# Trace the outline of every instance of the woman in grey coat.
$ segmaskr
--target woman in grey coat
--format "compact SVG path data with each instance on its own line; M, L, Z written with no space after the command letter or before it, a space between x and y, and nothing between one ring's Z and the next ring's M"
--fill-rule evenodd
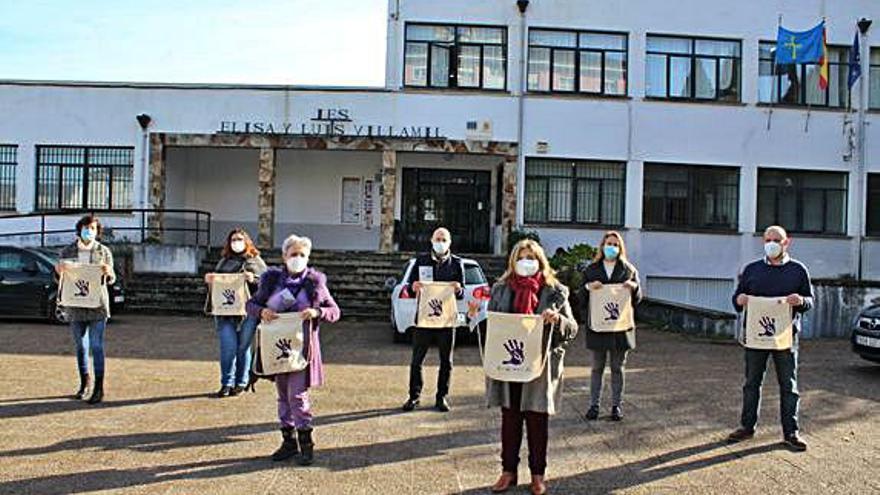
M568 301L569 290L557 280L542 247L534 240L526 239L516 244L512 250L506 271L492 289L488 311L522 314L541 314L545 322L545 345L549 337L549 354L543 373L536 379L527 383L504 382L486 378L486 394L489 407L502 407L502 475L492 487L494 493L504 492L517 484L517 472L524 420L528 431L529 465L532 476L530 488L533 494L539 495L547 492L544 480L548 439L548 418L558 411L561 402L565 348L575 337L578 329ZM475 314L478 306L471 302L470 313Z
M96 240L101 235L101 226L98 218L92 215L85 215L75 225L77 240L61 250L59 263L55 267L56 273L60 276L68 267L69 262L100 265L103 272L101 291L101 306L97 308L81 308L75 307L63 308L66 317L69 322L75 345L80 378L80 387L74 397L79 400L85 397L90 384L89 356L90 350L94 363L95 382L88 403L95 404L102 401L104 394L104 334L107 320L110 315L110 301L107 286L114 283L116 278L111 250Z
M605 284L624 284L632 293L632 305L637 305L642 297L637 269L627 259L625 244L621 235L614 230L605 233L593 262L582 271L585 284L584 301L587 318L586 340L587 346L592 352L592 362L590 396L590 406L585 416L588 421L598 419L603 377L606 362L610 362L612 385L612 398L611 419L615 421L623 420L621 405L624 386L624 367L628 351L635 348L635 327L623 332L595 332L590 328L589 307L590 292L600 289Z

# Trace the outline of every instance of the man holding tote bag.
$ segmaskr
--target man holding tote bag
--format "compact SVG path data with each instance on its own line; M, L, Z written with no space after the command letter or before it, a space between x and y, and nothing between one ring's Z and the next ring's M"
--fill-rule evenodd
M732 443L750 439L754 436L761 396L761 389L769 357L773 359L780 390L782 424L785 444L794 451L806 451L807 445L799 436L798 420L799 396L797 384L798 346L797 334L800 327L801 315L813 307L813 298L810 278L807 268L800 262L790 257L788 251L791 241L783 227L770 225L763 234L765 257L748 264L742 271L733 299L734 308L739 312L746 311L745 346L745 383L743 387L743 405L740 427L728 436L728 441Z

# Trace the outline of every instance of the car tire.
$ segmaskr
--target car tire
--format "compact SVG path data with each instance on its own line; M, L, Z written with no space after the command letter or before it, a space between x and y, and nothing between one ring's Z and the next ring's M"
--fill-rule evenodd
M47 316L50 322L57 325L66 325L68 321L64 312L62 308L58 307L54 298L48 303L48 314Z

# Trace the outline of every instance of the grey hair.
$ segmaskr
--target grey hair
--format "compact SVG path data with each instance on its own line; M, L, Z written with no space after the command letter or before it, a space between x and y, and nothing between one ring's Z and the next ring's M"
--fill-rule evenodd
M286 254L288 249L292 246L299 246L303 248L307 256L310 255L312 248L312 241L308 237L302 236L298 236L294 234L285 239L282 245L282 254Z

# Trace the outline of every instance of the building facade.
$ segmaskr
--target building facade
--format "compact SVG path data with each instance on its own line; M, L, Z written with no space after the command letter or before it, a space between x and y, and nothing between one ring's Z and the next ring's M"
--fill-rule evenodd
M211 212L215 245L230 226L241 225L257 234L261 245L277 247L289 231L311 236L320 249L393 250L421 249L437 224L451 227L460 251L500 252L510 229L537 230L549 251L583 242L595 244L606 229L620 229L653 297L727 310L738 268L761 253L760 231L775 222L791 230L795 255L809 265L815 278L880 280L880 130L874 125L880 105L880 43L870 28L862 39L863 73L851 92L847 84L851 45L859 18L880 18L880 5L871 0L778 2L771 7L765 1L533 1L522 11L515 0L461 1L389 0L385 88L83 83L0 81L0 207L10 214L79 208L122 210L129 208L199 209ZM773 63L777 22L795 30L808 29L824 17L828 30L830 86L819 90L817 66L776 67ZM0 230L23 231L35 218L0 220ZM183 222L171 212L150 217L151 228ZM134 215L110 211L103 214L118 224L137 221Z

